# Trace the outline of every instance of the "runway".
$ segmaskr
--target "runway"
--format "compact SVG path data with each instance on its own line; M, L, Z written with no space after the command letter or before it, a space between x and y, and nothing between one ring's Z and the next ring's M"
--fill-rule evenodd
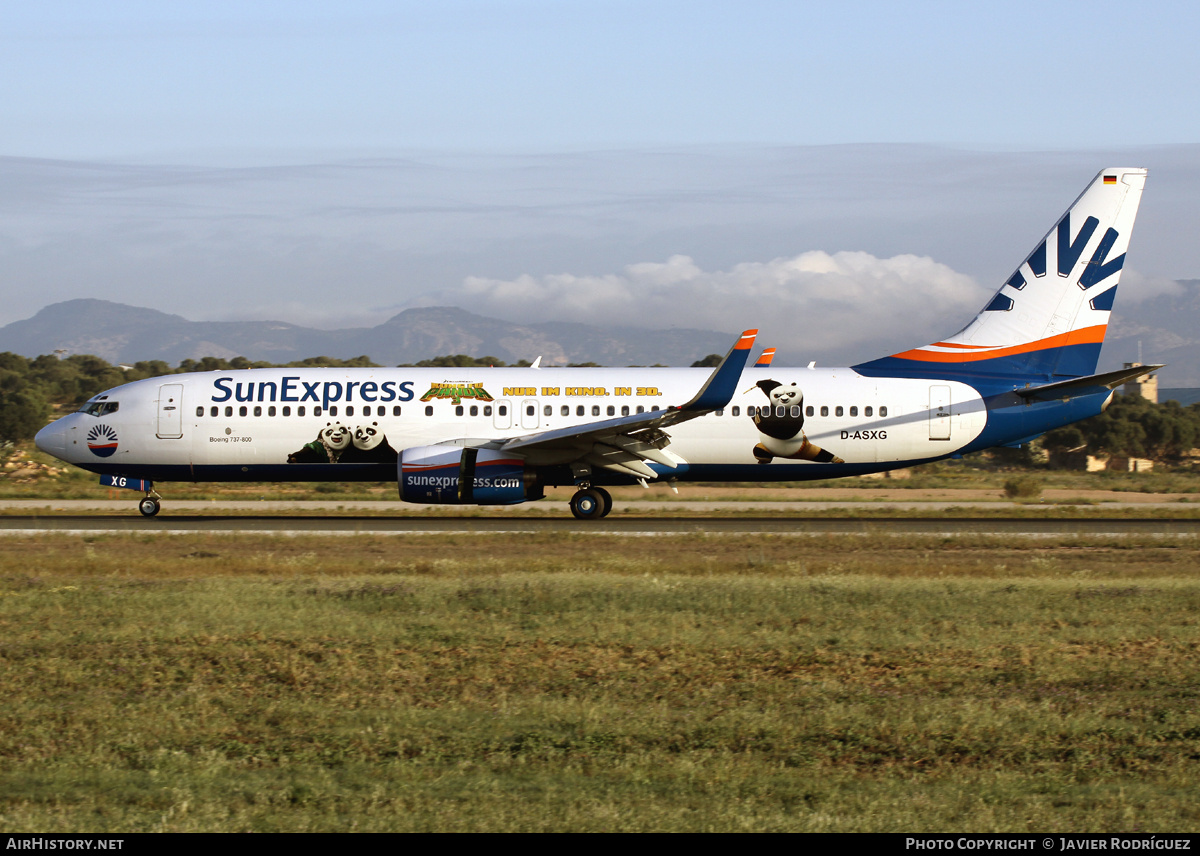
M361 515L332 517L262 516L248 515L226 516L172 515L149 519L132 514L113 515L100 513L87 515L24 515L0 517L0 535L130 533L187 534L199 532L249 533L300 536L410 535L463 533L549 533L636 536L683 534L766 534L800 536L841 535L935 535L951 537L972 535L1025 536L1200 536L1200 519L1140 519L1112 518L1069 519L912 517L908 518L798 517L719 517L711 516L655 517L612 516L604 520L584 522L569 518L535 518L527 516L387 517Z

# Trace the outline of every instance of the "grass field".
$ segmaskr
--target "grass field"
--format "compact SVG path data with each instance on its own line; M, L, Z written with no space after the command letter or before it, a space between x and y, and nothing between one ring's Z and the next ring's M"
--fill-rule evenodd
M1193 540L796 537L427 536L322 538L206 535L187 536L11 537L0 554L0 824L6 830L581 830L1172 831L1200 826L1195 787L1200 783L1200 544Z

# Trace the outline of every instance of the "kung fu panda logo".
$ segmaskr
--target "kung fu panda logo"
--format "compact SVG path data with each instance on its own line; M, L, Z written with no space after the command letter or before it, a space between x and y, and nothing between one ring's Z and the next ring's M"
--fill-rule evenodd
M87 446L94 455L104 458L111 457L118 449L118 438L114 429L107 425L96 425L91 428L86 437Z

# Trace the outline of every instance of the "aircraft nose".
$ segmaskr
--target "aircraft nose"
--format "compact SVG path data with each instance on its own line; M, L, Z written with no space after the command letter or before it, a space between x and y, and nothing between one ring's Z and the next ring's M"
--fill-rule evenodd
M34 440L38 449L59 459L65 459L66 449L65 427L61 424L61 420L56 420L43 428L36 434Z

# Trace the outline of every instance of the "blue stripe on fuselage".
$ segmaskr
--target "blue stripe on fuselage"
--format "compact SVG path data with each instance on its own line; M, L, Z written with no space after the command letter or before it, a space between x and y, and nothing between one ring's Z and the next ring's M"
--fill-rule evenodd
M1012 391L992 391L980 390L986 409L987 421L984 429L978 437L959 451L964 454L1039 436L1050 430L1100 414L1112 391L1104 387L1082 388L1068 400L1060 400L1030 403Z

